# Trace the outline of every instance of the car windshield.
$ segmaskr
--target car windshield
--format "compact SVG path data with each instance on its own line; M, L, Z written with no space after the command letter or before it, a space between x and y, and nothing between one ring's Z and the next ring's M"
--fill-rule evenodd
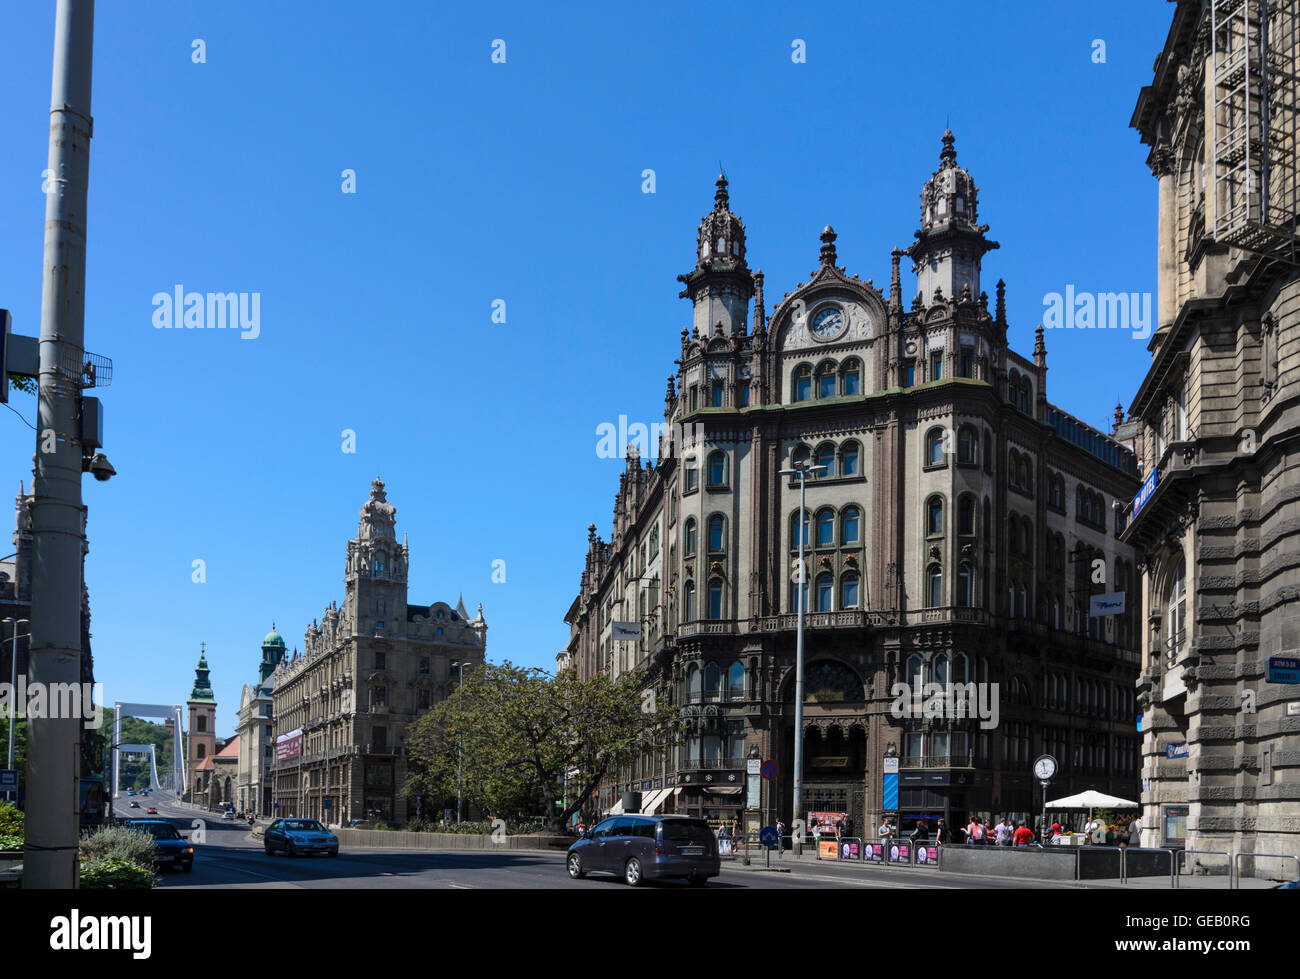
M151 823L135 824L132 828L139 829L152 835L155 840L172 840L181 838L177 830L171 824Z
M676 843L707 843L713 841L713 835L707 824L701 821L689 821L665 820L662 825L664 840Z
M323 827L317 820L299 819L295 820L285 820L284 829L288 831L308 831L323 832Z

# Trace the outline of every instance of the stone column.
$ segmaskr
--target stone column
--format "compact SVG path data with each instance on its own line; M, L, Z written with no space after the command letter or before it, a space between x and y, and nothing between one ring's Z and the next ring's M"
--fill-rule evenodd
M1148 160L1153 174L1158 178L1158 285L1156 334L1159 339L1170 329L1177 314L1177 231L1176 188L1174 176L1174 155L1167 143L1161 143L1152 152Z

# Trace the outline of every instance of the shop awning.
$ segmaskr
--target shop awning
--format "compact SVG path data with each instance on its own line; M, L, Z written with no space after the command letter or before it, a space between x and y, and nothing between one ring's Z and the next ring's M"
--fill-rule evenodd
M742 792L742 787L738 786L731 787L725 786L714 787L712 786L705 786L704 791L710 795L727 797L730 796L739 796Z
M670 790L666 789L655 789L643 794L641 812L645 814L653 814L666 797Z

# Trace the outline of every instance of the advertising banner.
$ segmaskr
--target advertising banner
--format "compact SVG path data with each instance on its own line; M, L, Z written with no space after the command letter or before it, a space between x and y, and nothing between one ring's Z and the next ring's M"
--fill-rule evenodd
M821 840L818 846L819 858L825 860L834 860L838 858L838 846L835 840Z
M276 759L277 763L298 759L302 753L302 730L297 730L276 738Z
M928 865L937 866L939 859L938 850L937 846L926 844L922 844L917 847L916 854L916 863L919 865Z

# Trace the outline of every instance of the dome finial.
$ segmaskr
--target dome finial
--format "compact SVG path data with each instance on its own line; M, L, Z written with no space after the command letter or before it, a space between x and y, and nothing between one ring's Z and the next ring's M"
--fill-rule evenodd
M715 209L725 210L729 210L729 204L728 181L724 174L720 172L715 184L716 188L715 197Z
M820 237L822 243L820 251L821 265L826 266L834 266L837 259L837 251L834 243L838 237L829 223L824 229Z
M950 128L946 129L942 138L943 146L941 153L941 169L956 166L955 138Z

